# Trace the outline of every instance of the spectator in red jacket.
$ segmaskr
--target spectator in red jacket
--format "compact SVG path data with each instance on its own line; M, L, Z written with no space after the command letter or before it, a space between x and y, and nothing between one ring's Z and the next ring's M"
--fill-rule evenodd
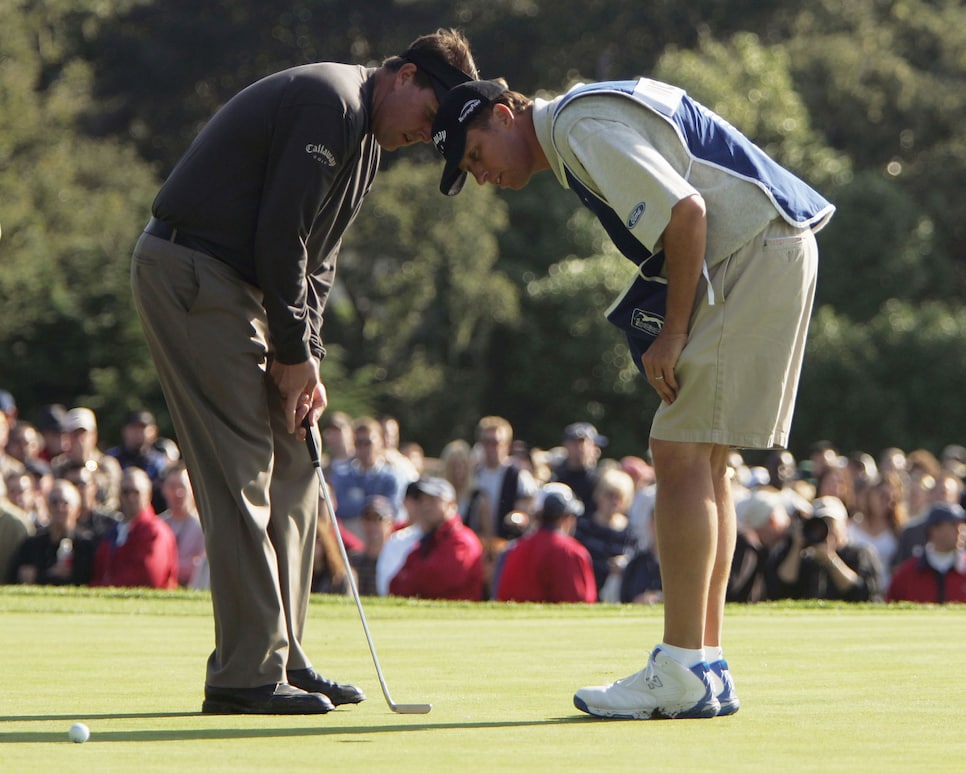
M894 572L887 593L886 601L908 601L922 603L966 602L966 554L963 549L966 538L963 509L957 504L937 503L929 510L926 520L927 541L922 554L908 558Z
M423 531L423 536L415 544L401 568L391 580L389 588L390 595L438 599L481 600L483 595L483 578L482 545L475 533L464 525L458 513L454 489L448 481L438 478L424 478L410 485L417 497L412 517Z
M506 553L498 580L495 597L499 601L536 602L579 602L594 603L597 599L597 589L590 556L586 548L573 538L577 517L583 512L583 506L568 486L560 483L547 483L538 494L539 509L537 513L540 528L518 540Z
M151 504L153 483L143 469L131 466L122 474L120 492L120 508L121 520L105 533L98 545L94 561L93 586L107 586L173 588L177 587L178 567L178 551L175 537L170 527L157 517Z

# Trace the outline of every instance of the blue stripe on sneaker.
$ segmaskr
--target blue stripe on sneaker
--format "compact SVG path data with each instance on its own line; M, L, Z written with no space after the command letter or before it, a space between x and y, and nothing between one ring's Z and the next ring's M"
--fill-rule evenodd
M718 716L727 716L732 715L738 711L740 707L740 702L736 693L733 680L731 677L727 661L721 659L710 664L710 668L718 677L721 681L723 686L721 691L717 697L720 707L718 712Z

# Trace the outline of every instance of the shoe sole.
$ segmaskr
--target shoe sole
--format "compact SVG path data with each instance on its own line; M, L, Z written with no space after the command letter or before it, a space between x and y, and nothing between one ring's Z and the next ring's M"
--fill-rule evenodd
M331 696L327 696L332 702L334 706L347 705L353 705L361 703L366 700L365 696L360 696L348 699L342 700L336 700Z
M574 695L574 706L581 711L595 717L609 719L643 720L656 719L695 719L712 718L720 714L720 706L710 703L700 707L696 707L671 715L665 713L658 709L643 711L621 711L587 706L586 701Z
M740 708L740 702L736 699L734 700L721 703L717 716L730 716L738 712Z
M275 709L258 709L233 703L210 699L204 699L202 706L201 713L225 715L235 714L252 715L315 715L328 713L332 709L326 708L319 710L308 710L304 708L286 707L279 707Z
M305 690L308 692L324 696L335 706L348 705L353 705L361 703L367 699L364 695L342 698L336 697L323 692L318 692L310 690Z

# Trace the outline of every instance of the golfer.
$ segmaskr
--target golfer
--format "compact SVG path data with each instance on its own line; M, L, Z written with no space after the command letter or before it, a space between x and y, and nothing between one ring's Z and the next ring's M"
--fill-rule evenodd
M215 626L215 648L207 662L204 713L319 714L365 697L357 687L328 680L316 672L301 644L311 583L319 489L300 425L306 417L314 424L326 406L326 392L320 377L322 313L334 276L341 238L357 213L376 176L381 151L428 141L440 94L477 73L466 39L453 30L441 30L416 40L406 51L374 68L333 63L308 64L267 76L234 96L208 122L168 178L152 206L153 215L133 251L132 283L137 309L186 460L205 534Z
M479 183L521 189L534 173L548 168L595 212L617 247L636 264L663 251L667 295L662 327L649 347L628 336L638 366L662 401L651 426L650 444L657 484L656 523L665 605L664 641L653 649L643 670L609 685L579 689L574 698L575 707L594 716L644 719L656 717L710 717L737 712L739 703L721 646L726 586L737 533L726 462L731 447L774 448L787 443L816 280L817 252L814 235L833 215L833 205L767 156L731 126L676 87L647 79L579 86L551 101L531 100L507 89L503 81L478 81L458 86L445 97L433 126L433 141L446 160L440 191L455 196L469 172ZM634 306L637 281L623 299Z

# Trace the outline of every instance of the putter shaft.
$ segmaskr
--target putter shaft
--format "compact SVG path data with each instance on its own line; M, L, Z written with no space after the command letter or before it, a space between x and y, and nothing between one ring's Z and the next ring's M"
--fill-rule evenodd
M347 577L363 628L382 692L388 706L393 712L403 714L425 714L431 712L432 704L398 704L393 702L380 666L359 593L350 565L349 559L329 497L327 485L322 468L319 447L313 432L314 428L306 418L302 425L306 430L306 443L318 477L323 501L331 519L340 553L346 569Z

